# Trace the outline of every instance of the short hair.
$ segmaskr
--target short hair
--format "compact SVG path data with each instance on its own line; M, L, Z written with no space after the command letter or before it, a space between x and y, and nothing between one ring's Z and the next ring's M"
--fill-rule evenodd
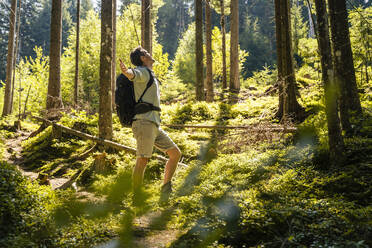
M145 55L147 51L143 48L140 46L139 46L133 50L130 54L131 63L136 66L142 66L143 64L143 63L140 57Z

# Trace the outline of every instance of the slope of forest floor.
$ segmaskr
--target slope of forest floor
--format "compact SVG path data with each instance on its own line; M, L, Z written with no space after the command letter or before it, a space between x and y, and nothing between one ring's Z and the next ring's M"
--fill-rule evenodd
M86 141L64 133L60 139L54 138L51 126L33 138L26 139L21 133L11 129L15 117L1 119L0 166L0 191L1 247L104 247L116 243L123 247L226 247L371 247L372 199L371 187L372 175L372 121L367 111L353 137L346 138L346 164L331 167L328 155L324 108L319 102L319 95L305 93L311 91L305 87L300 92L307 98L302 100L310 114L294 134L271 132L270 127L277 125L271 121L276 109L276 98L256 89L244 92L242 99L235 105L220 103L193 103L165 105L162 109L162 122L170 124L217 125L249 125L261 131L255 132L248 130L214 130L164 127L183 153L183 161L188 167L179 167L173 180L174 192L167 204L159 203L159 192L164 171L164 162L151 160L145 173L144 190L139 204L132 204L131 171L136 158L131 154L116 151L100 152L96 150L83 157L95 144L91 141ZM71 112L63 116L58 123L92 135L97 135L98 116L79 112ZM25 170L44 175L52 182L59 178L74 179L75 183L65 189L58 189L25 179L15 167L17 163ZM115 116L114 121L114 141L135 148L135 142L130 129L121 127ZM22 122L22 132L30 133L39 127L29 119ZM21 140L22 149L12 142ZM87 193L78 195L75 191Z

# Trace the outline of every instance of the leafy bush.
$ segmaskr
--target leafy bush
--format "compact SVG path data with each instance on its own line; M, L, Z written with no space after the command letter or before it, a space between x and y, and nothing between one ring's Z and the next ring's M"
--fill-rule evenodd
M56 202L56 198L53 191L49 187L32 184L17 171L15 167L3 162L0 162L0 239L0 247L33 247L43 245L48 246L51 242L50 238L54 231L53 222L50 214Z

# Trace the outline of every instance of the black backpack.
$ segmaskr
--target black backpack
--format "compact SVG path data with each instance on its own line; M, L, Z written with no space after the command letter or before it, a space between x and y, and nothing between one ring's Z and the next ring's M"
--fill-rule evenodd
M160 108L153 105L154 104L147 103L142 101L142 98L148 89L153 84L154 80L152 73L148 68L148 72L149 70L150 78L144 91L137 102L135 100L135 96L134 91L133 82L128 79L125 75L121 74L118 77L116 81L115 100L117 114L119 118L122 125L128 127L132 124L134 116L137 114L145 113L153 110L160 111Z

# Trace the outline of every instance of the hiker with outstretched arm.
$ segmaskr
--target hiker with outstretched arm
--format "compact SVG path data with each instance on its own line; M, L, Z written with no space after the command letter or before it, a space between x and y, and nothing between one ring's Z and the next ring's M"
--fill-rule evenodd
M133 120L132 127L133 134L137 142L137 155L136 164L133 171L133 184L134 194L140 190L142 183L145 169L149 159L152 155L154 145L160 150L168 154L169 158L165 166L164 182L161 188L161 201L167 201L172 190L171 180L181 156L181 152L177 146L165 132L160 127L160 94L158 81L153 74L152 68L155 61L147 51L141 47L138 47L131 52L130 57L131 63L137 67L129 70L120 58L120 67L122 72L127 78L133 82L134 93L136 102L140 99L141 102L148 103L158 110L151 110L147 112L135 115ZM151 86L145 90L150 79L153 79Z

